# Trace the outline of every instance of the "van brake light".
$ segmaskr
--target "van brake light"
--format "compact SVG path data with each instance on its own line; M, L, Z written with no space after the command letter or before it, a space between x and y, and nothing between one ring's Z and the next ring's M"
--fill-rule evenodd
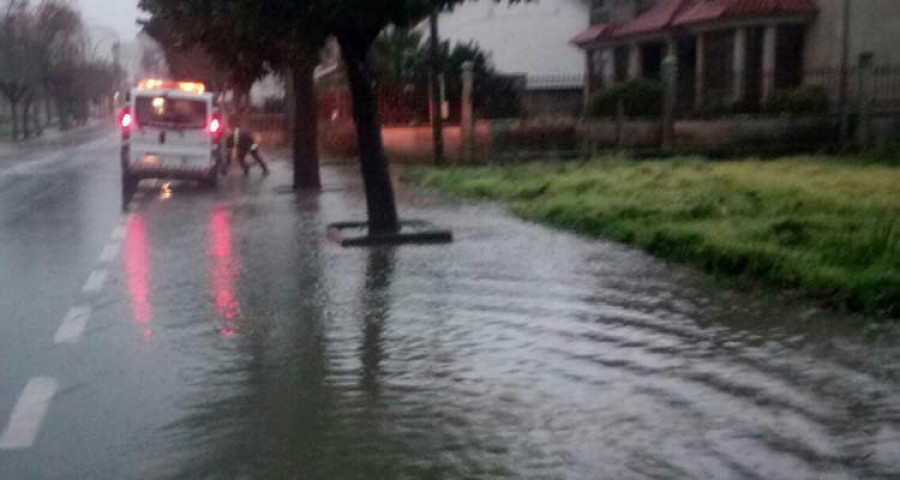
M134 119L130 109L127 108L123 110L120 116L120 125L123 130L128 130L133 124Z

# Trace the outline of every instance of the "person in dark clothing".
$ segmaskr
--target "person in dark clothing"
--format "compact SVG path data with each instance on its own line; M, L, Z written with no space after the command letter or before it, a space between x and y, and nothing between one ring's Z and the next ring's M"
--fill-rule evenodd
M246 163L246 157L249 153L253 157L257 164L262 168L265 175L269 175L269 168L259 153L259 147L250 133L243 131L239 128L235 128L228 136L226 143L226 148L230 151L234 150L238 161L244 171L245 175L249 173L250 166ZM227 163L222 173L227 173Z

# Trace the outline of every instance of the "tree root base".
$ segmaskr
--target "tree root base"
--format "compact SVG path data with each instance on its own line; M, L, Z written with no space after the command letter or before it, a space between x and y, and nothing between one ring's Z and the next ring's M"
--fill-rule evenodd
M413 220L400 222L400 231L392 232L370 232L367 222L344 222L328 225L328 239L345 247L364 247L402 245L444 244L451 243L453 239L452 231L441 229L428 221Z

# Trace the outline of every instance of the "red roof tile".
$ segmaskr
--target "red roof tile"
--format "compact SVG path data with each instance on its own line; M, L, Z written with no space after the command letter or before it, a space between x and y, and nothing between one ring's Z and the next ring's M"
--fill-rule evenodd
M814 15L819 11L814 0L713 0L697 2L683 12L675 21L673 25L684 25L713 22L719 20L773 16L774 15Z
M570 42L576 45L583 46L602 39L611 37L616 29L616 25L609 23L592 26L575 36Z
M677 17L687 8L691 6L694 0L661 0L654 7L624 24L614 33L616 37L654 33L669 28Z
M660 0L653 8L621 25L604 24L591 27L577 35L571 42L582 47L605 39L659 33L664 32L674 27L734 19L767 17L781 15L814 15L819 12L815 0Z

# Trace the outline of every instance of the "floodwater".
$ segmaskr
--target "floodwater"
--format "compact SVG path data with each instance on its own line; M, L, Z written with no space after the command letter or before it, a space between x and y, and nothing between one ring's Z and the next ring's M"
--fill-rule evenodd
M115 141L73 154L92 166L19 173L16 194L4 196L4 262L18 267L0 272L7 290L0 298L5 312L21 311L0 337L0 411L5 412L30 376L56 377L61 387L32 450L0 453L0 478L478 479L483 478L588 479L706 478L725 479L900 479L900 329L895 323L833 313L755 293L731 293L687 269L670 266L634 250L521 222L492 205L461 204L424 193L400 192L401 210L406 218L425 218L455 230L453 245L388 249L343 249L324 240L327 223L362 218L364 212L354 170L326 167L326 193L297 198L277 187L289 181L289 169L276 164L271 178L228 178L216 194L187 187L145 185L135 212L122 220L121 252L93 305L93 316L81 344L60 349L46 345L91 266L80 253L98 254L115 220L97 220L100 210L114 216L118 199ZM84 205L94 220L75 222ZM69 234L51 235L62 224Z
M573 236L512 219L497 208L454 204L425 195L403 194L403 210L409 217L428 218L455 229L458 241L452 246L344 251L315 240L324 220L345 217L362 200L337 191L299 205L298 231L310 232L302 249L284 253L290 275L276 274L288 292L271 293L266 310L287 315L250 319L220 368L208 372L185 420L171 426L176 448L203 445L179 473L192 478L220 472L224 465L252 478L764 478L768 479L897 478L900 474L900 332L893 324L834 314L757 295L730 294L685 269L674 268L623 247ZM258 281L251 272L274 270L257 265L249 248L241 262L247 291ZM338 171L329 183L342 183L354 172Z

